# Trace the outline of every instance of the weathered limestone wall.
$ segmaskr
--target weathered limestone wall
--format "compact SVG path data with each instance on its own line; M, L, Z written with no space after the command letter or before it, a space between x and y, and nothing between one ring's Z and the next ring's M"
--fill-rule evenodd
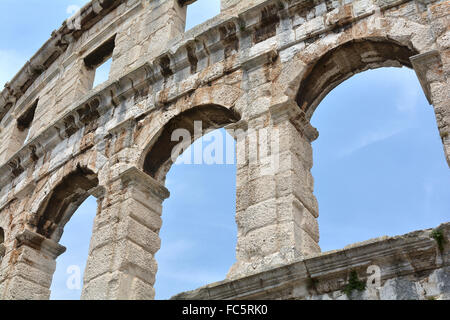
M55 31L50 41L57 41L54 46L46 45L36 55L50 55L47 61L38 56L25 66L24 74L31 73L30 77L35 77L35 74L40 73L31 85L23 92L28 83L17 88L12 88L9 84L2 93L14 102L14 107L0 117L5 128L0 133L0 140L10 141L14 139L15 120L33 103L38 99L34 122L29 130L29 139L36 137L55 120L63 116L71 106L91 90L96 70L87 67L84 59L111 38L115 37L110 78L118 78L135 68L139 58L152 59L163 50L170 39L184 32L186 13L186 7L179 7L177 0L164 0L150 1L128 0L126 1L94 1L88 4L75 16L67 20L59 30ZM23 138L20 143L1 145L0 150L0 164L4 163L22 146ZM92 19L93 14L96 18Z
M343 249L324 253L286 265L233 281L228 280L211 284L193 291L178 294L171 299L182 299L199 300L234 299L238 300L253 299L335 300L433 300L450 299L450 241L450 224L446 223L434 229L441 231L443 236L441 246L433 237L433 229L413 232L402 236L378 238L349 246ZM365 284L366 288L361 290L355 289L346 291L351 273L356 272L358 281Z
M228 274L228 279L237 279L313 257L320 253L317 202L310 170L313 164L311 143L319 134L309 121L315 109L328 92L354 74L370 69L389 66L414 68L435 114L443 145L443 156L450 162L450 101L449 96L450 50L450 0L341 0L337 1L270 0L222 1L222 14L184 33L186 5L194 1L162 0L93 0L66 22L12 80L0 94L0 226L4 231L0 269L0 299L47 299L56 257L65 250L58 243L67 222L80 204L91 194L98 198L98 208L84 281L83 298L123 299L148 299L154 296L153 285L157 270L154 256L160 245L159 234L163 201L169 194L164 186L165 176L170 167L171 132L180 126L192 133L195 121L202 121L204 130L222 127L236 133L238 162L236 217L238 229L237 261ZM92 89L95 67L111 56L112 66L108 81ZM339 260L339 254L326 256Z

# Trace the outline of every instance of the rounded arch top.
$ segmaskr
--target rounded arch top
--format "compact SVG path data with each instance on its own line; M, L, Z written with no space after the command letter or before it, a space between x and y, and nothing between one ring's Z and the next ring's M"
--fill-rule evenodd
M328 51L323 55L318 58L308 67L301 80L296 99L298 105L305 113L307 118L311 118L316 108L329 92L341 83L356 74L370 69L374 69L382 67L405 67L412 68L410 58L419 53L410 47L401 44L392 40L372 38L366 39L355 39L347 42Z
M153 138L144 155L142 167L145 172L157 180L163 181L173 162L172 156L172 152L177 145L181 143L183 149L205 134L207 130L217 129L240 120L240 115L234 109L215 104L204 104L192 108L178 114L165 123L159 131L157 135ZM175 130L180 130L178 135ZM183 141L177 140L183 138Z
M280 75L276 80L276 101L281 101L286 98L296 100L302 106L307 99L311 100L310 96L302 100L300 89L304 90L307 79L318 64L328 58L330 53L338 54L343 46L349 46L353 43L366 44L368 49L364 50L363 64L354 67L355 73L343 73L347 76L340 76L338 81L331 81L335 84L325 89L323 83L315 82L322 87L315 91L321 91L323 95L316 94L310 104L313 108L308 108L307 117L311 118L315 108L318 104L334 87L354 74L366 70L386 66L392 67L411 66L409 57L429 52L436 49L436 41L433 37L432 26L427 21L404 16L397 16L387 15L383 12L378 12L343 26L336 27L299 44L298 48L289 48L281 52L282 65ZM403 58L405 54L394 54L382 49L382 45L399 48L402 52L407 52L407 62ZM369 47L374 44L377 46L374 53ZM347 67L348 61L344 60L342 67ZM338 76L335 74L329 77ZM402 59L397 59L397 55Z
M51 187L50 191L40 203L37 212L32 215L32 220L27 223L34 228L37 233L42 235L47 238L57 241L61 238L63 231L65 225L79 206L90 194L89 192L94 189L99 185L98 175L88 168L77 165L75 169L61 177L53 187Z

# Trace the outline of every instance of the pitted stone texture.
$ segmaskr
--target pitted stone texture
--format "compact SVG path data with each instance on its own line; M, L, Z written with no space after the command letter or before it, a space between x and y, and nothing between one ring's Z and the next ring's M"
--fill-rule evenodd
M278 299L320 300L448 300L450 296L450 275L449 254L450 245L448 241L450 234L450 224L439 225L435 230L440 230L443 234L444 246L441 251L435 239L431 238L432 229L415 232L401 236L380 238L353 245L347 249L327 252L280 267L271 269L254 275L235 280L229 280L211 284L193 291L177 294L173 299ZM366 283L366 287L363 291L353 290L347 295L344 290L352 271L356 270L359 280ZM369 267L374 265L380 267L380 287L370 286L368 278L372 273L368 272Z
M154 255L160 246L158 233L162 223L162 201L168 194L164 187L165 176L171 165L170 136L175 128L181 126L190 131L195 120L202 120L205 129L234 126L247 133L258 132L257 139L250 135L238 142L236 219L238 226L237 261L228 274L232 279L241 278L301 259L306 265L297 264L295 270L302 274L306 269L326 274L317 263L326 260L331 269L358 257L359 251L348 248L339 253L314 258L319 252L318 204L314 196L314 183L310 171L313 164L311 142L319 136L309 120L318 104L330 90L358 72L388 66L414 68L429 102L433 105L445 155L450 164L450 65L449 34L450 0L357 0L335 1L275 0L223 0L221 14L185 33L186 5L193 1L165 0L93 0L62 25L0 93L0 226L5 232L0 269L0 297L19 299L47 298L53 270L47 267L41 281L35 281L42 270L25 270L26 255L46 254L44 248L35 245L30 251L18 239L26 230L55 243L60 239L65 224L84 198L92 194L99 200L83 293L85 298L144 299L154 298L153 284L156 271ZM440 270L427 279L414 280L416 290L402 276L389 278L383 294L398 299L416 294L421 299L425 292L445 292L446 279ZM111 72L106 82L92 88L95 67L110 55L112 59ZM345 298L337 291L346 274L323 282L324 298ZM430 262L418 258L419 252L411 252L410 271ZM66 183L74 177L88 175L88 183ZM306 296L306 286L293 287L296 296ZM397 253L388 250L389 244L379 242L394 258ZM277 155L276 171L271 165L272 155ZM273 149L271 143L278 134L279 140ZM389 271L397 265L383 264ZM322 297L320 292L309 297ZM373 297L373 291L363 297ZM264 298L277 298L268 294Z

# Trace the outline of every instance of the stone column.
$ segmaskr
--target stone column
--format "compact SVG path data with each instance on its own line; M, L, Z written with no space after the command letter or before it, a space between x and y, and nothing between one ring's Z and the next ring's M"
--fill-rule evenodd
M3 257L5 254L6 249L4 244L2 243L0 243L0 262L1 262Z
M442 141L445 155L448 164L450 167L450 31L448 27L448 23L450 15L450 1L442 1L429 4L427 9L428 19L432 32L432 36L435 42L435 46L434 50L414 56L410 59L425 93L429 103L433 105L440 136Z
M0 285L1 300L47 300L50 296L50 288L54 271L56 267L56 258L67 249L54 241L46 238L41 235L26 229L16 237L16 247L10 252L5 254L5 258L9 262L5 269L0 271L5 272L3 281Z
M162 202L170 195L167 189L160 183L137 168L132 167L119 174L110 181L103 196L99 198L99 211L95 220L89 255L85 272L82 299L118 299L122 300L153 299L155 295L153 286L157 269L157 264L154 256L160 247L159 231L161 227Z
M312 152L311 143L317 136L317 131L306 121L302 119L302 114L295 102L291 101L270 108L270 112L228 129L235 129L237 141L237 196L236 221L238 226L237 261L230 270L228 277L233 279L268 269L278 265L286 264L312 254L319 253L318 208L317 202L313 194L313 179L310 172L312 165Z
M441 58L441 54L437 49L429 52L414 56L410 59L429 103L433 105L440 136L443 144L444 152L448 164L450 167L450 85L448 77L446 74L450 74L450 60L446 69Z

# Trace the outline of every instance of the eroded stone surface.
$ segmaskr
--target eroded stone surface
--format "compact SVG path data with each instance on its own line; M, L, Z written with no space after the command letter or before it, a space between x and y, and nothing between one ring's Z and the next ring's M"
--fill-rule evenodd
M313 164L311 143L319 134L308 122L316 106L331 89L355 73L384 66L414 67L429 102L433 105L445 155L450 164L449 33L450 1L388 0L307 1L301 0L264 0L222 1L222 12L214 18L184 33L186 5L192 1L166 0L93 0L62 25L0 93L0 226L4 231L4 241L0 246L0 299L48 299L55 259L62 250L57 243L70 216L87 195L97 196L98 208L84 282L83 297L87 299L148 299L154 297L153 285L157 267L154 255L160 246L159 233L163 200L169 195L164 186L165 175L170 167L171 132L179 125L191 132L194 120L202 120L204 130L223 126L236 134L238 160L236 218L238 228L237 261L228 274L229 280L242 278L284 266L292 266L303 275L302 262L312 271L317 260L331 269L341 264L346 268L361 248L370 248L370 244L320 256L318 210L311 170ZM392 298L425 297L422 291L443 292L448 288L445 268L434 265L429 277L411 282L402 275L392 276L384 282L385 288L376 294ZM295 297L338 298L339 281L333 275L317 293L304 294L304 286L295 287ZM112 56L112 66L108 81L92 89L96 66ZM409 263L413 269L422 264L421 248L412 246ZM249 284L244 295L250 296L254 284ZM268 150L264 157L254 150ZM383 262L386 267L395 269L396 265ZM283 273L273 283L283 282ZM275 157L278 165L271 166Z
M448 241L450 233L450 223L439 225L435 230L441 230L443 234L444 244L442 250L431 235L432 229L415 232L401 236L377 239L354 245L345 249L325 253L253 275L235 280L230 280L211 284L193 291L178 294L171 299L283 299L316 300L443 300L450 299L450 278L449 253L450 245ZM348 285L351 272L356 272L360 281L366 284L366 289L359 291L355 289L347 293L344 288ZM378 284L370 278L374 274L370 266L379 268L380 276Z

